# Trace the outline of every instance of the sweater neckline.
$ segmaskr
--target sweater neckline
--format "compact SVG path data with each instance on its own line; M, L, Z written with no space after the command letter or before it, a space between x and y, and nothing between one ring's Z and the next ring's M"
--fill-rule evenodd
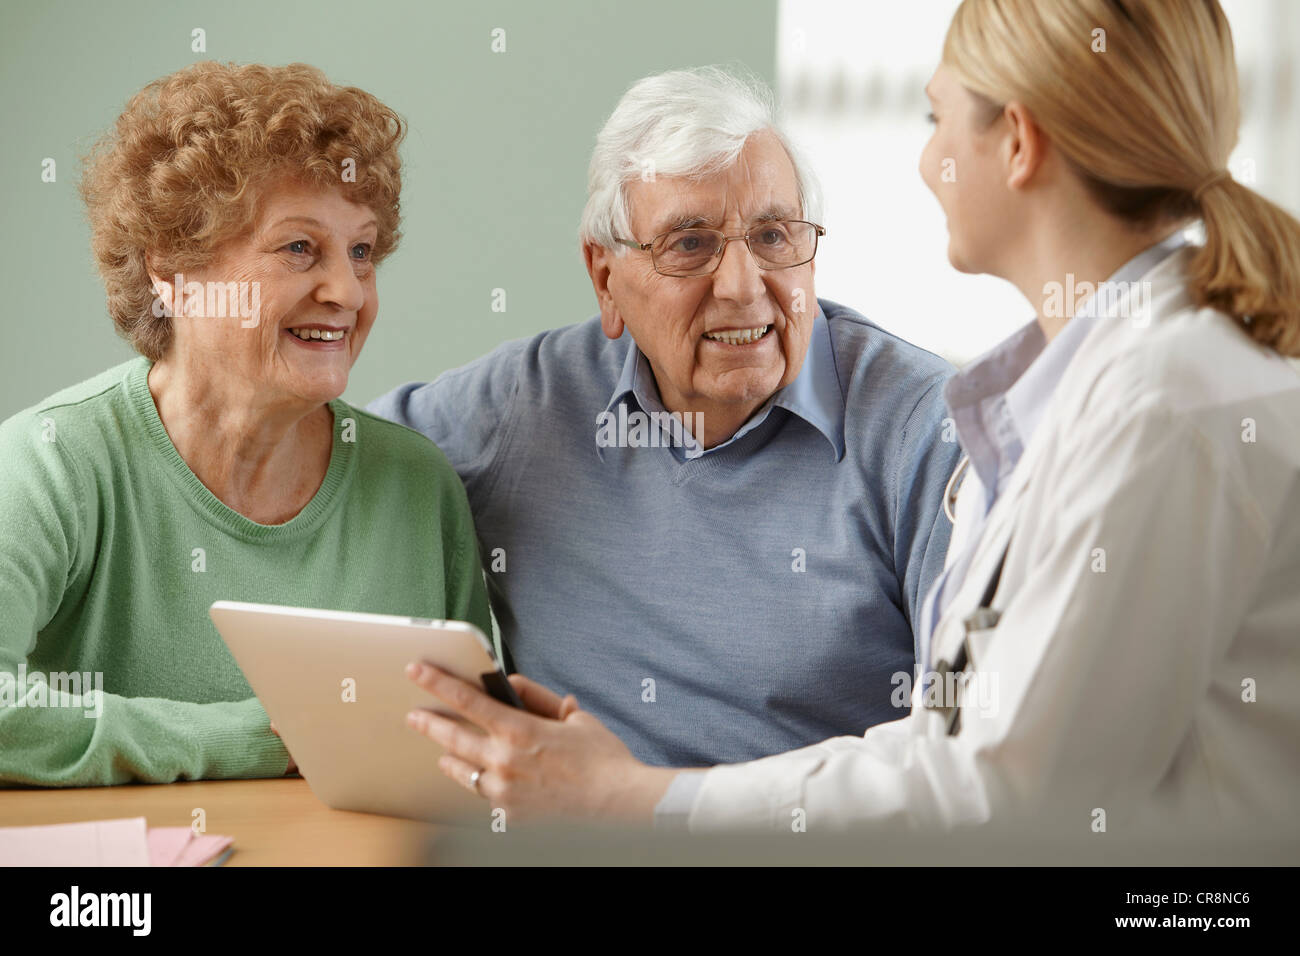
M355 442L342 440L343 423L349 412L348 406L339 399L328 402L333 416L333 433L330 460L325 477L313 497L300 512L285 522L273 525L258 523L231 508L214 495L188 466L175 447L160 418L147 381L153 362L142 356L127 375L126 386L129 402L155 451L159 454L168 472L178 481L192 505L213 523L230 534L246 540L282 540L309 533L318 526L335 504L351 471Z

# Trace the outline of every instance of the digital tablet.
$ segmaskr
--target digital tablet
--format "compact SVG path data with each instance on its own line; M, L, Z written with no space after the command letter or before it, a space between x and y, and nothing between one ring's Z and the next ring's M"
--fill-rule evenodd
M221 601L210 606L210 616L314 794L329 807L444 823L479 823L491 818L489 804L443 774L437 766L443 748L406 725L406 714L414 708L427 708L455 717L405 676L406 664L425 660L483 689L500 701L523 707L495 660L492 645L480 630L466 622Z

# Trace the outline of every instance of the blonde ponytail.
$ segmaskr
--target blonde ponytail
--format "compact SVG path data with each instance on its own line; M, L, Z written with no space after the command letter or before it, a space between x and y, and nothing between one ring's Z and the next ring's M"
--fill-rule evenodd
M1138 227L1200 215L1207 239L1192 263L1189 284L1197 302L1232 316L1252 338L1289 357L1300 357L1300 221L1226 174L1227 158L1237 141L1239 114L1237 77L1230 27L1216 0L964 0L954 16L945 41L943 61L971 92L996 104L1023 102L1102 207Z
M1228 178L1205 189L1199 199L1205 231L1205 244L1191 264L1189 282L1198 303L1227 313L1237 319L1254 339L1289 357L1300 357L1300 221L1246 186Z

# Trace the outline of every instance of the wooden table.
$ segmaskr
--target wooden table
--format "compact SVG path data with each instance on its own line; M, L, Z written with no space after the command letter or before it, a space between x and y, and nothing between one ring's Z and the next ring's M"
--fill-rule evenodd
M226 866L272 866L405 865L424 862L431 839L438 829L434 825L382 816L329 809L313 795L304 779L294 777L258 780L202 781L168 784L66 789L0 790L0 826L36 825L144 816L150 826L191 826L196 807L206 811L206 833L234 837L234 846Z

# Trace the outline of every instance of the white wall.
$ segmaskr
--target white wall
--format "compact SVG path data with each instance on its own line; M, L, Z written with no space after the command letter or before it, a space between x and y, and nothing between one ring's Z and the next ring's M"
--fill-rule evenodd
M958 0L916 0L906 3L872 0L781 0L778 17L778 84L789 127L821 176L826 194L826 236L818 250L817 294L850 305L885 327L961 365L1033 318L1033 310L1011 285L990 277L961 275L948 265L946 228L939 205L921 181L917 168L920 152L930 132L924 86L937 63L946 29ZM1239 145L1229 164L1236 178L1246 180L1253 171L1256 189L1300 214L1300 68L1290 67L1288 57L1300 53L1300 3L1289 0L1223 0L1233 30L1242 89L1243 120Z

